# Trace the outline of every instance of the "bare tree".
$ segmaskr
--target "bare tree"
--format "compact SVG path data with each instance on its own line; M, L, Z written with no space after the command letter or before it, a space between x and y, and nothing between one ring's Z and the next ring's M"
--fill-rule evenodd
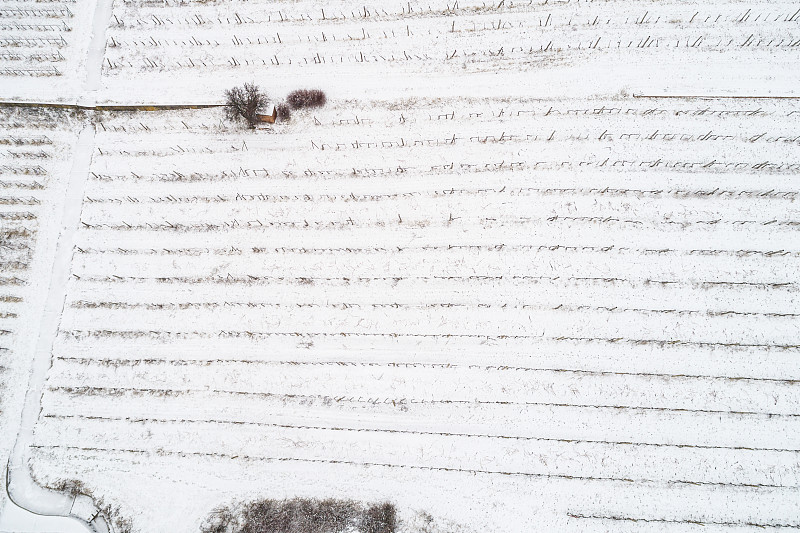
M226 102L225 103L227 119L232 120L237 120L241 118L247 121L250 128L254 128L258 121L256 115L259 108L267 103L267 95L260 90L254 83L246 83L241 87L236 87L225 91Z

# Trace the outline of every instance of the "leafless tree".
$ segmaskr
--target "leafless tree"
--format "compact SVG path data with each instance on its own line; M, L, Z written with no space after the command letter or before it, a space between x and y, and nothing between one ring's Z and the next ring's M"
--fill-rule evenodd
M267 103L267 95L260 90L260 88L253 83L246 83L241 87L236 87L225 91L226 102L225 103L227 119L232 120L236 120L243 118L248 124L250 128L254 128L258 120L256 115L259 108Z

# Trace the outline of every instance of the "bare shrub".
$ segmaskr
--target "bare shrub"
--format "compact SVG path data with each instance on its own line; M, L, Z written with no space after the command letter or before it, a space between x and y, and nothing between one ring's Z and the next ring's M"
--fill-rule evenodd
M246 83L241 87L236 87L225 91L225 105L227 118L232 121L241 119L245 120L250 128L254 128L258 120L256 116L258 109L267 103L267 95L261 91L259 87L252 83Z
M201 533L343 533L347 532L370 533L396 533L395 507L389 502L366 506L357 501L328 499L323 500L296 498L287 500L277 500L267 499L254 501L231 508L225 507L214 509L201 527Z
M95 502L95 504L100 512L113 526L115 533L134 533L133 524L131 519L124 517L121 513L119 506L114 506L110 503L107 503L101 498Z
M276 106L277 114L277 120L281 122L288 122L291 118L291 108L286 102L281 102Z
M56 491L66 493L73 497L80 495L86 495L91 497L92 495L91 491L79 480L75 479L60 479L47 486Z
M386 501L385 503L372 505L367 508L363 515L360 530L364 533L394 533L397 525L396 512L394 505Z
M326 96L323 91L315 89L302 89L291 92L287 97L287 103L294 109L317 107L325 106L326 100Z
M222 506L213 510L201 526L201 533L228 533L237 522L231 508Z
M78 479L60 479L52 483L43 485L50 489L65 493L74 498L81 495L86 496L92 499L101 515L113 524L115 533L134 533L132 520L121 515L120 508L104 501L103 498L96 498L92 491Z

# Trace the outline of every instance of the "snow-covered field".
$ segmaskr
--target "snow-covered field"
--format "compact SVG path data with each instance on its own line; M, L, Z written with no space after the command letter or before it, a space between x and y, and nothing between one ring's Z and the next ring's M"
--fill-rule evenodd
M221 109L93 112L78 144L79 119L24 127L57 143L60 181L41 194L52 213L31 221L4 220L3 228L39 227L37 235L3 242L4 265L41 255L41 276L0 302L11 338L28 340L2 355L19 353L2 402L11 447L24 391L24 374L33 359L46 298L63 303L56 334L44 339L47 372L29 455L33 476L45 486L76 479L142 532L193 532L215 506L252 498L315 497L394 502L406 532L670 532L791 531L800 528L800 314L799 99L763 97L795 95L800 15L796 3L715 2L403 3L192 1L100 1L84 25L107 39L102 59L86 34L87 70L73 75L97 102L136 104L217 103L224 88L254 79L278 101L292 88L311 86L327 90L327 107L296 112L290 122L251 131L225 121ZM2 213L30 212L9 200L36 195L14 189ZM10 84L6 97L23 98L19 84ZM2 138L20 136L5 121ZM25 276L4 267L2 279Z
M304 0L281 1L117 0L109 20L101 95L110 102L152 100L177 102L212 101L234 81L254 79L274 91L291 90L300 85L320 85L337 98L391 99L401 89L422 97L449 95L557 97L567 94L613 94L628 86L633 90L697 94L749 92L779 94L795 82L800 20L796 2L619 0L587 1L436 0L432 2L391 0L376 3Z
M31 369L31 357L36 348L52 266L52 259L59 231L78 132L85 121L81 115L61 110L32 111L21 108L7 108L0 111L0 245L0 369L0 449L5 462L10 455L20 424L20 415ZM0 498L1 509L5 498Z
M0 88L0 94L3 100L37 101L70 101L80 92L83 73L86 69L87 51L91 34L92 19L95 13L96 0L1 0L0 5Z
M406 510L424 510L473 530L607 530L611 519L652 520L680 531L694 522L772 525L795 525L798 469L797 262L796 229L800 219L791 180L798 144L776 139L793 105L750 102L659 102L631 100L449 100L339 103L295 116L291 124L249 135L220 124L219 111L106 114L96 124L96 146L76 242L68 294L35 442L35 474L48 478L76 477L122 504L124 514L140 516L146 531L172 518L168 530L191 531L216 502L257 494L389 498ZM162 497L179 486L192 495L177 501Z

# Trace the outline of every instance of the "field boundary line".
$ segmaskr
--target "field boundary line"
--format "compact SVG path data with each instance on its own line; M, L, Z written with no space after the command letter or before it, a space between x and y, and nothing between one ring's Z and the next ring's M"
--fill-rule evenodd
M374 405L380 404L397 406L434 404L481 405L493 405L557 407L587 409L646 411L687 413L722 414L737 416L752 416L766 418L800 418L800 413L775 413L755 411L735 411L647 406L576 404L549 402L520 402L497 400L463 400L399 398L370 398L350 396L334 396L307 394L295 394L215 389L161 389L155 388L82 386L78 387L52 386L47 389L74 395L85 395L89 394L114 396L127 393L165 397L198 393L217 394L233 396L257 396L269 398L314 399L339 403L366 403Z
M727 99L737 99L748 100L752 99L759 100L795 100L800 99L800 96L786 95L705 95L659 95L637 94L633 93L632 98L649 99L680 99L693 100L700 99L704 100Z
M68 415L60 414L45 414L43 418L62 419L74 419L112 421L120 421L132 423L186 423L209 424L249 425L290 429L355 432L413 434L437 436L470 437L478 438L556 442L576 444L592 444L652 447L715 449L788 453L800 453L800 449L771 448L736 446L719 446L688 444L655 443L628 441L618 441L522 436L424 431L377 428L365 428L333 427L271 423L265 422L206 419L171 419L140 417L111 417L92 415L72 414Z
M79 340L83 338L140 338L171 339L209 339L214 338L227 339L231 338L262 339L272 337L289 337L306 338L323 337L420 338L442 338L453 339L460 338L481 339L486 341L503 340L535 340L541 342L563 342L650 345L662 347L673 346L720 347L745 349L752 348L782 351L800 351L800 344L772 344L728 342L693 341L674 339L642 339L619 337L592 337L528 335L515 334L441 333L355 332L351 331L333 332L292 332L233 330L205 331L127 330L61 330L58 335Z
M331 247L324 248L316 247L261 247L248 244L236 249L243 253L264 254L272 253L329 254L344 252L349 253L391 253L439 250L454 251L489 251L498 252L506 250L515 251L566 251L583 253L588 252L612 252L645 255L663 255L667 254L712 256L725 255L733 255L738 257L763 256L769 257L800 256L800 251L782 250L685 249L667 248L660 249L646 248L635 248L612 245L602 246L526 245L487 244L483 245L436 245L384 247ZM82 254L165 255L228 254L232 252L231 248L190 247L186 248L96 248L75 246L76 250Z
M64 103L25 102L3 101L0 104L0 108L6 107L33 108L49 108L70 110L91 111L155 111L214 108L224 107L224 104L175 104L171 105L153 104L120 105L114 104L105 104L91 105Z
M615 515L588 515L570 512L568 514L569 518L584 519L624 521L650 523L692 524L701 526L712 525L766 528L781 528L800 529L800 524L764 524L749 522L706 521L687 519L683 520L673 519L638 518Z
M89 365L94 364L113 367L126 366L136 366L142 364L162 364L176 366L223 364L234 364L288 366L349 366L402 368L418 368L500 371L565 373L583 375L651 377L681 379L700 379L732 381L736 382L747 381L784 383L794 385L800 383L800 379L778 378L763 378L740 376L724 376L643 372L624 372L576 369L521 367L509 365L485 365L450 363L434 363L414 361L400 362L333 361L306 361L243 359L187 359L141 358L137 359L55 356L53 359Z
M418 281L428 282L441 280L474 282L479 281L521 281L537 283L557 281L579 283L626 283L634 287L651 285L662 286L688 286L701 288L716 287L752 287L762 289L791 288L800 287L800 283L792 281L760 281L756 282L695 280L663 280L608 277L552 276L516 275L491 275L445 276L441 275L425 276L390 276L370 277L354 276L324 277L302 276L294 277L229 273L205 276L129 276L110 275L102 276L80 276L72 273L74 279L86 282L103 283L188 283L192 284L201 283L241 284L284 282L310 285L318 281L337 282L347 285L354 283Z
M788 313L721 310L665 309L560 304L556 306L551 305L474 303L432 303L340 302L317 303L311 302L300 302L284 304L276 302L215 301L175 302L137 302L72 300L68 306L75 309L145 309L149 311L228 308L229 307L244 307L253 309L274 307L298 309L309 308L354 309L435 309L439 308L476 309L527 309L543 311L582 312L584 311L597 312L655 314L697 315L713 317L730 316L800 317L800 313Z
M549 479L560 479L586 481L620 482L634 484L708 486L776 490L774 489L793 490L797 486L761 484L735 483L677 480L658 480L616 477L590 476L579 476L564 474L475 469L452 467L444 467L351 461L347 460L260 456L209 452L183 452L160 449L148 450L132 448L114 448L86 447L66 445L30 445L34 449L63 449L80 452L101 453L124 453L148 456L215 457L231 460L273 462L294 462L336 464L359 467L402 468L429 471L443 471L460 473L514 476Z

